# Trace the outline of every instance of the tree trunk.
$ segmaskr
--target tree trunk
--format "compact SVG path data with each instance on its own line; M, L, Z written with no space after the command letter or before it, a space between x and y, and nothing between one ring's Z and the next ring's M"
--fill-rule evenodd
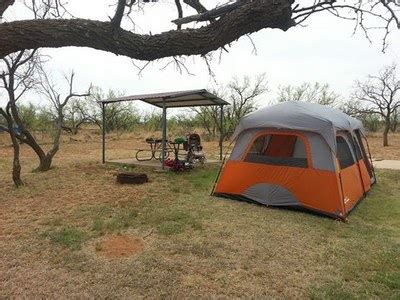
M39 165L35 170L35 171L40 172L44 172L50 170L52 164L52 160L54 156L55 155L51 155L47 154L42 157L39 157L40 161Z
M57 129L53 144L53 148L47 153L45 153L41 146L38 143L31 133L24 127L21 121L16 108L11 106L12 113L15 120L17 124L22 131L24 137L17 136L18 139L30 146L37 155L39 159L39 166L33 171L38 172L43 172L47 171L51 168L52 160L55 155L59 149L59 142L62 130L61 127L62 122L57 121Z
M389 146L388 138L388 134L390 130L390 124L386 123L385 126L385 128L383 134L383 145L384 147Z
M9 107L11 111L12 119L18 126L22 133L16 137L15 133L14 136L31 147L37 155L40 161L38 168L34 171L47 171L50 167L49 165L47 168L48 162L47 164L46 154L37 142L33 135L26 129L20 117L16 104L15 96L13 91L9 91ZM9 85L13 88L15 82L11 80ZM12 78L14 77L10 77L10 79ZM10 118L11 121L11 115Z
M397 122L393 124L392 124L391 128L391 132L394 133L396 133L398 124Z
M39 164L38 167L33 171L38 172L43 172L47 171L51 168L52 160L59 148L59 144L57 142L57 145L53 145L53 147L49 152L45 153L43 149L41 147L29 132L27 133L29 134L22 137L20 136L16 137L28 145L36 154L39 160ZM25 128L25 132L27 132L26 130Z
M31 134L27 135L29 136L25 135L25 139L23 139L23 143L24 142L31 147L34 152L35 152L39 159L39 166L34 170L41 172L49 170L50 166L47 166L48 162L47 161L46 154L41 147L36 141Z
M60 143L61 134L62 130L61 126L62 122L58 120L55 136L53 141L53 145L52 149L47 152L47 154L39 155L38 154L40 162L38 168L34 171L44 172L50 170L54 156L55 156L59 149Z
M12 142L13 150L13 163L12 178L14 183L17 188L23 185L23 182L21 178L20 152L20 146L14 131L12 118L7 114L4 110L0 109L0 114L6 119L8 131Z
M390 129L392 133L395 133L397 129L398 123L398 115L396 110L393 117L393 118L391 122L391 124Z
M56 130L53 141L53 145L52 149L48 151L46 155L39 156L40 160L40 162L39 167L35 170L41 172L48 171L51 167L53 158L54 158L59 149L61 136L62 132L62 126L64 117L63 114L62 109L64 108L60 107L58 112L59 116L57 121L56 122Z
M12 134L9 136L13 135L12 140L14 150L13 165L12 178L16 187L19 187L23 185L23 182L21 178L21 167L19 158L20 156L20 148L17 140L14 134Z

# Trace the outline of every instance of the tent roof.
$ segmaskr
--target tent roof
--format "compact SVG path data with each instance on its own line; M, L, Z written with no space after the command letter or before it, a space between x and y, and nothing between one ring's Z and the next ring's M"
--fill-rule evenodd
M230 104L217 96L211 93L204 89L199 90L192 90L158 93L127 96L117 98L101 100L100 103L111 103L127 101L131 101L140 100L155 106L162 108L164 100L167 108L171 108L199 106L207 106L226 105Z
M239 134L245 130L253 128L273 128L282 129L301 130L315 132L321 134L331 148L336 150L336 131L342 130L351 131L358 129L363 130L362 122L348 115L337 109L322 105L313 103L294 101L290 101L271 106L262 108L254 112L247 115L241 119L235 131L234 135L235 139Z

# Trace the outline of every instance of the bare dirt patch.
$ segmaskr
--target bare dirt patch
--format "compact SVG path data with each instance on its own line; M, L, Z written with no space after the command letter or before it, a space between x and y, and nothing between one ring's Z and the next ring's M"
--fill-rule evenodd
M118 235L109 235L103 238L101 242L96 245L96 251L97 255L103 258L108 259L114 259L125 258L133 256L142 251L144 247L143 239L130 235L120 234Z

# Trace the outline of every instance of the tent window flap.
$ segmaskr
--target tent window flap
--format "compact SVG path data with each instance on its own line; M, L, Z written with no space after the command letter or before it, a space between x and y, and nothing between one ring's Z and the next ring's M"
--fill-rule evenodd
M254 142L249 152L245 158L245 162L250 162L263 164L307 168L308 166L306 149L302 140L295 135L267 134L258 137Z
M349 146L345 139L341 136L337 136L336 141L337 139L337 157L341 169L344 169L354 164L355 164L355 162Z

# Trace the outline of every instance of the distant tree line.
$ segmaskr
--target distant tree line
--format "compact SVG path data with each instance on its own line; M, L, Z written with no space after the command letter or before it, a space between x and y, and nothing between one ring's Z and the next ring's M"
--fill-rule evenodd
M227 138L232 133L239 119L257 108L255 99L267 90L267 83L263 74L255 78L245 77L241 80L234 78L228 85L215 88L215 92L222 98L227 100L231 105L225 107L224 114L223 130ZM99 87L92 86L89 94L84 97L70 99L63 109L63 119L60 127L64 132L75 135L86 125L102 129L102 112L99 100L106 99L111 99L123 96L121 92L113 90L105 92ZM118 102L107 104L105 129L107 133L115 131L131 131L140 128L150 131L157 131L161 129L162 119L161 110L142 111L132 102ZM220 112L219 107L201 107L200 109L194 108L183 113L170 115L168 119L168 130L173 131L188 131L198 129L203 129L206 136L210 139L219 138L220 124ZM35 131L51 131L59 115L52 102L45 106L35 105L31 103L25 104L21 103L17 107L22 126L28 130ZM0 118L0 124L5 124L4 120ZM16 127L18 132L18 123Z
M19 157L19 145L24 142L35 151L39 160L38 172L50 169L53 158L59 150L61 133L76 135L84 127L102 129L102 112L99 100L120 97L124 94L116 90L103 91L100 87L92 86L84 93L73 93L74 73L64 77L69 91L64 97L58 91L58 87L53 83L40 60L30 65L18 65L18 61L23 60L25 56L18 57L14 56L6 65L17 64L16 68L11 68L8 73L3 73L3 87L11 98L5 109L0 110L0 130L9 133L14 149L14 157ZM400 117L400 101L398 92L400 85L396 72L396 65L386 67L376 76L368 76L367 81L356 81L352 98L346 101L327 84L315 83L304 83L298 86L288 85L279 85L276 99L268 102L272 104L287 101L303 101L331 106L339 109L362 120L367 130L374 133L383 127L383 145L388 146L388 134L397 130ZM221 128L225 139L229 139L240 119L244 116L256 110L260 105L258 101L261 97L266 98L265 94L269 91L265 73L254 77L233 78L228 84L214 87L213 92L230 103L224 110L223 128L220 124L220 107L195 107L185 113L169 115L168 122L168 132L180 135L200 129L204 137L210 140L218 138ZM162 115L160 110L140 111L133 102L120 102L107 104L105 132L144 130L150 132L161 131ZM38 97L46 97L48 105L43 106L16 102L26 92L24 88L17 94L18 88L11 88L9 82L15 85L34 88L39 91ZM51 134L53 142L50 148L46 152L35 137L35 131L44 131ZM19 185L23 181L17 181L20 170L19 159L14 159L14 173L13 177ZM28 75L37 70L38 78Z
M362 100L353 97L350 101L344 101L340 95L331 90L328 84L304 82L298 86L290 85L282 85L278 87L276 100L271 103L276 103L288 101L303 101L331 106L339 109L362 120L366 129L370 132L376 132L386 126L385 119L378 110L366 107ZM257 99L268 91L268 83L264 73L253 78L246 76L240 79L234 77L226 86L213 87L213 92L231 104L224 108L224 119L223 126L224 138L229 138L233 132L240 118L256 110L259 106ZM61 128L65 133L76 135L84 126L101 129L102 123L101 106L98 100L116 98L125 94L111 89L105 93L100 87L92 86L90 95L78 98L72 98L66 105L64 109L64 116ZM108 103L106 113L106 132L121 131L130 132L140 128L150 132L161 130L162 118L161 110L155 109L146 112L139 110L135 104L131 102ZM220 130L220 112L219 107L195 107L183 113L168 116L168 127L171 132L186 132L201 129L204 136L210 140L218 138ZM58 115L53 105L42 106L29 103L18 105L18 112L23 125L28 129L34 131L51 131ZM389 131L396 132L399 119L400 110L393 109L390 119ZM7 123L0 115L0 125ZM360 90L355 90L355 94L359 95Z
M278 102L291 101L304 101L326 105L339 109L350 115L360 119L368 132L376 132L383 127L383 146L389 146L389 140L388 135L397 131L400 118L400 79L397 73L397 66L393 64L383 68L378 75L368 75L365 81L356 80L351 97L346 100L340 95L332 91L328 84L313 83L304 83L299 86L294 86L288 85L279 87L277 100Z

